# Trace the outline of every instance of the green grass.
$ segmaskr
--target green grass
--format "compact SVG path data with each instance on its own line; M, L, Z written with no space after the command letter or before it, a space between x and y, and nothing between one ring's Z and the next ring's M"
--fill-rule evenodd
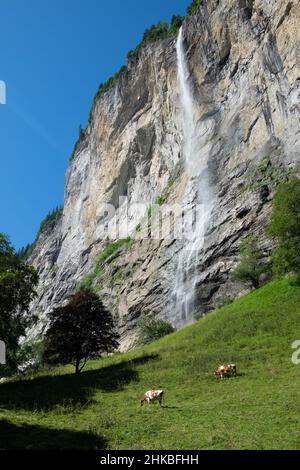
M168 449L300 449L300 390L299 381L300 367L291 362L292 342L300 337L300 289L290 284L288 279L275 281L203 318L196 323L147 346L128 353L90 362L80 376L73 375L71 366L46 370L0 385L0 440L2 448L53 448ZM139 401L146 390L160 387L165 390L165 400L163 409L156 405L139 407ZM214 367L228 361L237 363L238 374L236 378L217 380L213 374Z

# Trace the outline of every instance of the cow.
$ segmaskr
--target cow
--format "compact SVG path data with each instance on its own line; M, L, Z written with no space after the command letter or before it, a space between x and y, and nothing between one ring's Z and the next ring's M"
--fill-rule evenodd
M216 377L220 377L222 379L225 377L229 377L236 376L236 365L234 364L224 364L215 369L214 374Z
M159 404L162 405L162 400L164 392L163 390L150 390L145 393L143 398L140 403L140 406L143 406L146 402L149 404L158 401Z

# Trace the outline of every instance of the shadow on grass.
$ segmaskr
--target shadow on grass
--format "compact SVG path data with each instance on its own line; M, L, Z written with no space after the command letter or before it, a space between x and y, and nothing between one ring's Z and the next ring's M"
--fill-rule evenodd
M182 409L176 406L161 405L163 406L160 406L164 409L171 409L169 410L173 409L180 410Z
M13 450L22 449L75 449L104 450L106 447L106 441L103 437L87 432L73 431L65 429L52 429L36 425L29 425L25 423L19 424L17 425L6 420L0 419L0 450L9 449Z
M143 364L150 361L157 360L160 356L152 354L144 356L95 370L82 371L79 375L71 374L42 376L31 379L18 380L14 382L10 382L0 385L0 409L11 409L16 410L21 409L33 411L48 411L60 405L70 409L74 407L88 405L93 403L93 396L97 389L108 392L114 392L122 390L124 386L132 382L138 382L139 376L136 366Z

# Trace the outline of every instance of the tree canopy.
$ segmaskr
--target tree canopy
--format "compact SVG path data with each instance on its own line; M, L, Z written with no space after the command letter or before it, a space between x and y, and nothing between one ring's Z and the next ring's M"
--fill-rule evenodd
M99 297L90 289L82 289L74 294L66 305L55 309L50 314L50 326L45 336L44 353L44 360L50 364L74 364L75 368L75 373L79 373L83 368L87 360L100 356L105 352L111 352L118 347L118 335L116 332L112 315L104 306Z
M281 274L291 271L300 276L300 180L294 178L280 186L274 197L272 214L271 219L271 223L268 230L269 234L276 237L278 242L278 246L272 254L273 266L274 273Z
M18 347L18 343L20 336L24 335L27 327L34 320L34 316L28 315L29 306L35 295L35 287L38 281L38 277L36 272L33 267L27 265L19 258L6 235L0 232L0 339L5 342L7 354L7 370L13 370L16 366L16 354Z
M240 249L240 257L239 262L232 274L233 279L237 280L242 282L251 284L252 287L257 288L261 285L261 277L263 274L268 275L269 267L266 263L262 261L263 257L263 253L258 246L258 240L254 237L250 235L242 241Z

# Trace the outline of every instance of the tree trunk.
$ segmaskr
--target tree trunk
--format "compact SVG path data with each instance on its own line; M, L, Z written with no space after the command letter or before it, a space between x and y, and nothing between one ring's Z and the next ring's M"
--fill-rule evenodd
M79 374L80 372L80 359L77 355L76 359L75 370L75 374Z

